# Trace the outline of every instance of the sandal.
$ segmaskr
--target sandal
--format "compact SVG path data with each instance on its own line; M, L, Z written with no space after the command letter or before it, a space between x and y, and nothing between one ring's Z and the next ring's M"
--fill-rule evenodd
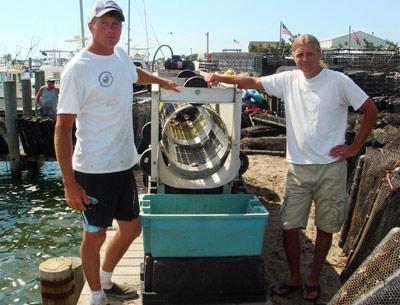
M320 294L320 285L316 285L312 286L308 285L305 283L303 287L303 293L302 297L304 300L313 301L314 301L319 298ZM310 294L314 294L314 296L312 297L307 297L304 295L308 295Z
M284 283L282 283L272 288L271 295L286 296L302 288L302 285L291 285Z

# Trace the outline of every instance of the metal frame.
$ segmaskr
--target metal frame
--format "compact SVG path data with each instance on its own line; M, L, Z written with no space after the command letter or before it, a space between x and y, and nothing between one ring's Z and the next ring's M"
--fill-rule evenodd
M223 186L233 181L238 175L240 164L239 154L240 152L240 133L241 111L241 92L234 87L226 88L180 88L181 93L161 88L157 85L153 85L152 89L151 112L151 175L149 178L149 192L163 191L163 187L161 187L160 172L164 173L168 170L163 161L159 162L160 153L159 124L159 113L160 101L167 103L186 103L209 104L216 104L216 108L218 113L222 112L226 114L221 117L227 126L231 139L231 150L226 162L230 166L224 166L213 175L206 179L192 180L186 180L170 172L173 179L168 184L174 187L180 186L185 189L192 188L198 189L205 188L210 188L210 184L214 187ZM223 105L229 105L233 106L230 118L226 115L229 111L222 111ZM229 188L224 187L224 193Z

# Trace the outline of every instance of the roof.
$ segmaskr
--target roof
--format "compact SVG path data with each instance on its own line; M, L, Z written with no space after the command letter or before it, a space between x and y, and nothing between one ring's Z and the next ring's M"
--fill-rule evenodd
M274 43L279 43L279 41L249 41L249 44L262 44L269 43L267 44Z
M387 41L385 39L381 38L366 32L362 31L356 31L351 33L351 34L356 33L358 35L370 36L375 38L378 39L384 40ZM323 41L334 40L334 39L349 35L349 33L345 33L343 34L337 35L322 39L318 40L321 42Z

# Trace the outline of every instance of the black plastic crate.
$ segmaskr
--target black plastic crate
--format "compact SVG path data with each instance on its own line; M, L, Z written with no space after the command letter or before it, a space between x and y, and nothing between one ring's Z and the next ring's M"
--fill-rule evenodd
M146 256L143 268L142 281L142 296L144 305L159 304L200 304L238 302L258 302L265 301L266 297L266 288L264 273L264 262L263 257L259 256L188 258L154 258L150 256Z

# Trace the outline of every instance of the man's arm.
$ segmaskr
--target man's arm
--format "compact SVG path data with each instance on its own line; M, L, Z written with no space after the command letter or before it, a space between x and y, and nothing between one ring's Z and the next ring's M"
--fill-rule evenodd
M364 103L359 109L359 110L363 115L360 127L358 132L353 142L350 146L344 145L339 145L331 149L330 153L332 157L340 157L342 160L356 155L360 151L372 130L375 124L377 117L378 111L375 105L369 97Z
M140 68L137 68L138 78L137 84L141 85L152 84L157 84L161 87L165 89L171 90L179 92L179 89L177 88L177 84L171 80L161 78L150 73Z
M36 109L40 104L40 99L42 95L43 89L43 87L41 87L38 92L35 98L35 104L36 108L35 106Z
M72 166L72 156L73 152L72 135L72 129L76 115L74 114L58 114L57 117L55 131L55 139L54 137L56 157L61 170L64 187L65 197L68 205L74 210L83 211L84 208L83 203L88 204L88 202L85 190L79 185L75 178Z
M219 75L214 73L210 73L206 75L205 79L207 83L208 83L210 87L215 85L219 83L233 84L237 84L240 88L247 89L256 89L264 92L264 88L261 81L261 78L257 77L247 77L231 75Z

